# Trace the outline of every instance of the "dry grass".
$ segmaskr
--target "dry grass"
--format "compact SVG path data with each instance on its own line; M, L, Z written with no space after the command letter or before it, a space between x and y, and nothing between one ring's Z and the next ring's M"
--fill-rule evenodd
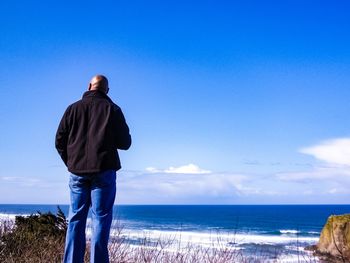
M215 249L203 247L189 243L186 246L180 245L177 238L159 238L156 242L145 236L139 245L131 245L130 243L126 242L121 230L116 230L115 237L111 240L109 249L111 262L126 263L200 263L229 263L238 262L242 263L251 262L263 262L263 259L255 260L249 259L245 257L237 250L225 246L218 240Z

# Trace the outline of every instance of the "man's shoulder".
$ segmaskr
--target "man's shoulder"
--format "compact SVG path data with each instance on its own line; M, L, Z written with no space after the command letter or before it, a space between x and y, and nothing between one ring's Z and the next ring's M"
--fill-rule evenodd
M64 114L66 117L70 116L75 113L73 112L81 111L82 108L84 103L82 99L78 100L70 104L66 109Z
M112 101L111 102L111 103L113 106L115 110L120 110L121 109L117 104Z
M83 103L82 99L79 100L72 103L67 107L67 111L71 110L78 107L83 104Z
M121 109L110 97L106 96L103 100L107 103L112 107L113 107L114 110L119 111Z

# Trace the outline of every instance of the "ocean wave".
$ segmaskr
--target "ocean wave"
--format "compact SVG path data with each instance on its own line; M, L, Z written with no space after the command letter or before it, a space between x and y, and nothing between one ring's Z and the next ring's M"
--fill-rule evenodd
M264 235L245 233L237 233L203 232L181 231L174 231L152 230L146 230L124 229L121 234L128 238L137 239L142 239L146 238L154 240L161 239L167 239L171 240L176 239L181 239L182 242L189 243L201 244L206 245L211 245L218 242L223 243L234 245L249 244L287 244L300 242L313 244L319 240L315 237L303 236L290 236L278 235L280 236L272 235ZM112 237L113 235L113 229L112 232Z
M314 231L309 231L306 233L313 235L320 235L320 232Z
M282 234L297 234L302 233L298 230L293 230L288 229L284 230L280 230L278 231Z
M267 257L275 258L274 260L265 262L276 262L276 250L279 251L277 262L294 263L309 262L303 261L301 257L308 258L308 254L304 251L304 247L311 244L315 244L319 238L311 237L307 237L285 236L281 235L277 236L245 233L235 233L204 232L182 231L146 230L124 229L121 233L116 231L111 230L111 241L114 238L121 238L123 242L135 247L143 246L143 248L158 249L162 244L166 244L166 251L178 252L184 249L199 247L207 249L227 249L233 251L242 251L246 256L255 255L260 252Z
M16 216L27 216L29 215L24 215L9 213L0 213L0 220L9 220L14 221Z
M290 255L284 254L280 256L278 256L276 260L266 261L268 262L291 263L301 263L306 262L304 263L311 262L315 262L313 263L321 262L309 252L302 251L304 252L298 255Z

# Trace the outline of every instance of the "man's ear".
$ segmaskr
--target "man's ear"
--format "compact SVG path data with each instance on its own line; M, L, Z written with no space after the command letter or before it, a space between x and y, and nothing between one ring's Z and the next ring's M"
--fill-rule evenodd
M88 89L90 92L91 88L91 83L89 83Z

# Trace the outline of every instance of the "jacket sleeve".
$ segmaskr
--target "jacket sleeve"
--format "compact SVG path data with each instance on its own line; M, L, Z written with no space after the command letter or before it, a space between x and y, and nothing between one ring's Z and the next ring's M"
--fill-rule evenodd
M58 128L56 134L55 142L55 146L58 152L66 166L67 166L67 147L69 131L69 127L68 114L69 108L67 108L61 120Z
M129 130L129 128L126 122L123 114L121 109L118 107L115 108L116 112L115 111L116 115L117 135L117 141L116 139L117 145L117 149L127 150L130 148L131 144L131 136Z

